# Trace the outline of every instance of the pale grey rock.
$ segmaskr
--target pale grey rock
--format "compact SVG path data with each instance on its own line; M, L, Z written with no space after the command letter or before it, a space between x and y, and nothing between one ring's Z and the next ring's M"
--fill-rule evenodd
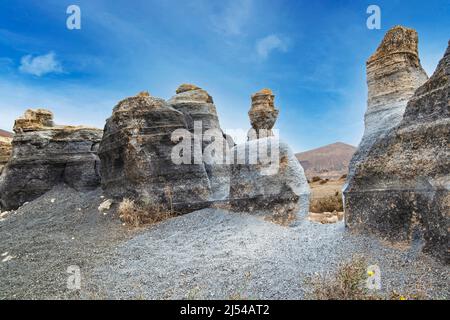
M306 217L308 211L310 190L303 169L287 144L274 137L269 137L250 141L236 146L232 150L236 163L232 166L230 186L230 203L232 210L266 215L271 218L289 221Z

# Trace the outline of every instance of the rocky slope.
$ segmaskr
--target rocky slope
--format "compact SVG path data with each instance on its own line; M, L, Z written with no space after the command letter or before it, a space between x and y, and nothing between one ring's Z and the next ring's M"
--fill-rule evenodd
M310 180L317 175L323 179L338 179L348 172L349 163L356 149L355 147L341 142L338 142L318 148L296 154L297 158L304 169L306 176Z
M14 127L15 134L12 144L12 154L9 162L4 168L0 177L0 207L7 210L14 209L26 202L34 199L48 191L58 184L65 183L78 190L86 190L98 188L100 182L99 171L99 160L96 154L96 150L101 139L102 131L94 128L67 126L58 126L53 124L53 115L50 111L39 109L37 110L27 110L24 116L16 120Z
M430 298L450 299L450 274L447 267L412 248L392 247L372 236L355 234L347 231L342 223L323 225L303 219L293 228L279 226L248 214L234 213L219 209L206 209L171 219L157 225L132 230L123 226L116 216L109 212L105 215L98 212L97 208L102 201L102 191L79 192L67 187L58 187L39 198L0 218L0 299L309 299L314 288L311 279L326 272L335 272L342 261L348 261L354 255L363 255L369 264L378 264L382 273L382 291L388 294L393 290L402 293L423 289ZM81 290L67 289L68 277L73 274L67 272L69 266L79 266L81 275Z
M352 229L373 232L392 240L419 242L423 241L425 245L424 249L449 263L449 253L448 249L450 217L450 45L432 77L418 89L408 103L402 121L395 127L375 142L364 159L359 162L345 192L346 223Z

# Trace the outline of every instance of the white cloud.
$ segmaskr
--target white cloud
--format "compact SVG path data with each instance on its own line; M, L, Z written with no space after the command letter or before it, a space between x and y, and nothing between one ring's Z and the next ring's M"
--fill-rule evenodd
M227 2L227 6L222 10L220 14L214 14L212 17L212 22L217 32L227 35L232 36L240 35L245 25L248 21L252 12L253 4L253 0L244 0L238 1L232 0Z
M46 74L53 73L61 73L63 70L60 62L56 60L55 53L51 52L47 54L33 57L32 55L27 55L21 58L21 64L19 67L19 71L37 76L39 77Z
M273 50L278 50L284 52L288 51L287 50L287 42L276 35L269 35L257 41L256 48L257 52L260 57L264 59L268 57Z

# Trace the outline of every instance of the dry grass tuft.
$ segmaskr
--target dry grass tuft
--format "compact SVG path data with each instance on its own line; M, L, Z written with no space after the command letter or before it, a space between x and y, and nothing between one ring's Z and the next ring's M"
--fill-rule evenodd
M286 214L276 214L276 213L271 216L266 217L264 220L269 222L283 226L287 226L291 225L292 222L296 220L296 216L295 213L291 212L290 212Z
M429 298L426 292L426 286L420 278L415 284L415 289L411 292L399 293L394 291L387 295L381 295L380 292L373 293L366 287L367 271L368 265L365 258L361 256L354 256L350 261L341 263L336 272L332 274L319 276L312 280L313 289L312 298L318 300L425 300Z
M145 208L143 206L139 205L133 200L125 198L123 199L118 208L118 212L120 220L130 226L139 227L139 226L155 224L168 219L177 215L172 210L167 209L160 205L146 205Z
M363 257L354 257L350 262L342 263L335 274L319 277L313 280L313 288L314 286L313 294L315 299L320 300L377 300L380 298L369 294L368 289L365 288L364 283L366 276L367 263Z
M334 195L333 195L328 196L320 198L312 199L311 198L309 211L315 213L332 212L336 211L338 212L342 212L343 210L343 206L342 195L340 192L336 191Z

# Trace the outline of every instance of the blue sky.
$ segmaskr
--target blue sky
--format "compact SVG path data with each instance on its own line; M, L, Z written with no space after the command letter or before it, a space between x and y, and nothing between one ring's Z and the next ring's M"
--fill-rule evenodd
M274 91L280 114L277 124L281 137L289 143L296 152L339 141L357 145L363 133L363 117L366 106L365 62L378 45L387 29L398 24L414 28L419 32L419 48L422 64L430 76L447 47L450 33L450 0L408 1L381 1L221 0L158 0L118 0L114 1L98 0L75 1L55 0L26 1L20 0L1 0L0 5L0 128L11 130L14 120L28 108L46 107L54 112L57 123L90 125L102 128L112 109L119 100L145 90L158 97L169 99L179 84L187 82L201 86L213 96L223 129L246 129L250 127L247 113L250 106L250 94L268 86ZM71 3L81 7L81 30L67 30L66 25L66 9ZM371 3L381 7L381 30L369 30L366 26L367 8Z

